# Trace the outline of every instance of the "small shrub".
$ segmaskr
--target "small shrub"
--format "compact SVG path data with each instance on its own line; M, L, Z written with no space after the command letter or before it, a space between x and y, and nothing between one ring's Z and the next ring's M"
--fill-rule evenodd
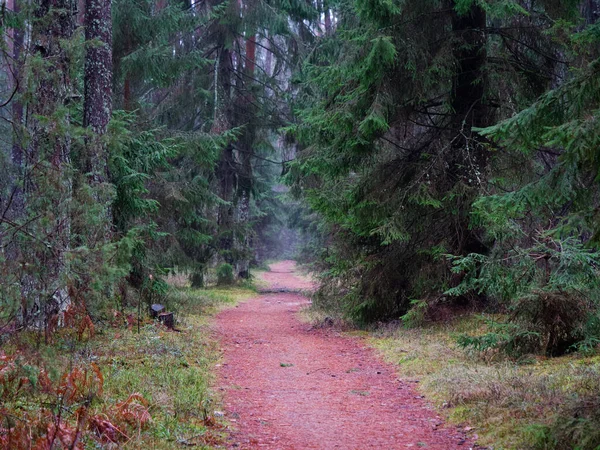
M540 351L542 338L540 333L527 329L527 328L511 322L505 323L492 320L486 320L488 332L478 336L472 336L468 334L460 334L457 338L457 344L461 347L467 349L471 349L482 354L482 356L495 350L500 350L510 357L518 358L527 354L537 353Z
M584 298L573 293L536 291L515 301L512 307L512 313L505 324L492 321L487 322L490 332L480 336L461 335L458 340L458 344L463 347L470 347L477 351L483 352L489 349L496 348L502 350L509 356L518 357L528 354L545 354L549 356L558 356L579 348L593 347L598 340L594 334L598 331L593 329L593 311Z
M223 263L217 267L216 274L217 272L217 283L219 286L228 285L232 285L234 282L233 266L227 263Z
M418 299L414 299L409 302L411 306L407 313L402 316L401 317L402 322L406 327L411 328L418 327L424 325L426 318L426 314L429 307L427 301Z
M550 429L547 425L537 424L531 424L525 427L524 427L522 431L524 439L532 449L541 450L553 449L556 448L557 443Z

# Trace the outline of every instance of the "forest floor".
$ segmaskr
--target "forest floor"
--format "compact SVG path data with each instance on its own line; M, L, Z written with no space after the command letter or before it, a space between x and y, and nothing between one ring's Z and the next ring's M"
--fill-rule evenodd
M46 338L40 330L29 330L0 336L0 449L53 448L85 448L166 449L193 447L197 449L221 448L226 431L213 414L217 400L213 394L214 368L221 354L212 334L212 320L217 312L255 295L255 291L246 286L223 288L194 289L187 287L186 277L182 277L178 286L174 283L165 304L177 314L177 330L171 331L144 315L137 331L137 305L133 296L123 312L115 310L96 323L95 332L81 336L77 327L60 328ZM78 445L71 445L77 429L82 431ZM61 432L51 437L57 423ZM53 445L46 445L51 438L57 442Z
M473 446L459 429L445 426L439 415L414 388L415 381L399 379L393 366L382 361L362 338L349 336L329 327L316 327L299 320L298 313L309 305L309 300L299 292L313 287L310 280L296 273L294 261L285 261L270 265L270 271L261 274L263 293L219 314L216 319L216 328L223 350L223 361L218 370L218 385L224 396L224 414L232 429L228 444L229 448L309 449L364 449L368 448L389 449L420 448L447 450L469 448Z
M420 327L411 329L395 326L381 327L371 332L362 332L387 361L394 364L400 377L420 379L417 390L438 407L449 422L467 424L464 428L481 445L496 449L563 449L600 450L600 356L597 352L575 352L553 358L537 355L528 355L519 359L512 359L497 351L478 352L460 347L456 341L462 335L480 335L489 331L489 318L502 321L502 317L476 313L465 313L442 321L427 323Z

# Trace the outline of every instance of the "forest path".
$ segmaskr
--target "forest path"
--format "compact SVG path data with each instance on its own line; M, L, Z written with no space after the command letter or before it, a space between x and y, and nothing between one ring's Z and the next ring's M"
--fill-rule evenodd
M441 419L409 385L396 377L393 367L384 363L358 338L346 337L331 329L317 329L296 319L297 311L309 304L309 299L296 293L278 292L260 295L217 315L217 328L224 354L224 361L219 370L219 386L224 392L225 415L235 426L228 448L249 449L259 448L276 449L392 449L419 448L444 450L470 448L456 429L443 427ZM272 290L286 289L294 290L311 288L311 282L296 275L294 261L284 261L270 266L271 270L261 276Z

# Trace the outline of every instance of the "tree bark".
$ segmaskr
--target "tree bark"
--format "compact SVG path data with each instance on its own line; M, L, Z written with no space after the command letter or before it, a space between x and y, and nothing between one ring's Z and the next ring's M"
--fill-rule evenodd
M0 112L3 119L12 119L12 141L10 146L7 150L7 160L11 163L5 168L8 176L8 182L7 189L0 199L0 212L3 219L10 221L11 225L6 222L0 223L0 241L3 247L0 253L9 264L1 269L9 269L3 272L5 286L16 286L11 291L6 300L10 297L11 302L5 302L12 307L5 312L16 318L19 314L19 309L21 293L17 287L22 275L23 260L19 241L21 236L15 232L23 221L25 214L23 184L23 105L20 98L22 91L22 64L21 55L24 39L23 29L18 28L12 28L8 30L7 53L12 59L4 58L3 65L3 71L8 81L6 85L9 104ZM9 0L6 4L7 9L16 14L20 14L20 5L18 0Z
M483 127L488 124L490 117L484 102L486 82L484 67L486 60L486 12L479 6L474 3L466 14L459 15L454 8L456 2L452 1L452 14L451 23L455 41L453 53L458 68L453 80L451 103L454 114L451 126L453 133L449 163L449 190L459 183L475 187L473 194L481 187L483 174L488 163L488 152L480 143L476 134L472 132L472 127ZM456 252L478 252L485 251L474 230L470 229L468 216L472 199L469 193L457 203L458 214L456 228L463 231L456 235Z
M23 105L19 96L22 90L21 86L22 80L22 68L21 53L24 42L24 31L18 28L13 28L12 33L13 40L11 44L12 55L13 61L12 65L13 87L16 91L16 95L12 102L11 107L13 127L13 132L11 150L11 158L13 173L12 183L13 189L11 203L9 210L9 216L14 222L22 217L24 213L23 184L23 165L24 161L23 156ZM16 14L20 14L20 4L19 0L12 1L12 11Z
M90 183L96 187L108 181L108 156L106 147L101 138L106 132L112 113L112 33L111 0L85 0L85 35L87 48L85 60L84 87L84 126L92 130L92 135L87 142L86 162L85 167Z
M236 272L239 278L249 278L249 256L250 238L249 234L250 210L250 203L253 184L253 171L252 166L253 148L255 137L255 127L256 111L251 87L255 73L256 45L256 35L252 34L246 41L245 70L246 78L245 82L247 87L245 95L241 98L239 110L243 112L246 119L245 128L239 143L241 149L239 157L241 170L240 169L238 192L238 214L237 222L245 231L238 243L240 257L237 262Z
M85 0L83 5L86 49L84 71L83 125L86 129L85 143L79 167L82 176L79 180L79 185L89 185L91 196L86 195L86 190L75 190L82 204L91 205L93 218L85 215L78 220L74 233L76 245L83 245L87 250L85 257L87 269L78 279L79 290L85 289L94 284L94 279L98 280L105 264L105 249L112 237L112 216L111 212L112 188L109 182L109 159L108 150L104 139L112 112L112 31L111 0ZM107 286L106 294L110 295L111 286Z
M30 80L35 85L35 93L28 109L28 126L30 137L27 153L25 180L25 199L27 211L45 219L31 224L31 234L37 237L34 241L26 242L22 249L28 268L23 280L22 290L25 301L23 318L25 322L33 321L38 325L47 325L54 315L66 306L69 300L67 288L68 261L66 256L70 246L70 223L69 208L72 192L72 183L70 169L70 138L68 130L70 119L66 109L71 93L70 66L68 55L63 43L72 37L74 29L74 17L71 10L72 0L40 0L36 8L32 31L32 45L34 56L40 58L43 64L35 70Z

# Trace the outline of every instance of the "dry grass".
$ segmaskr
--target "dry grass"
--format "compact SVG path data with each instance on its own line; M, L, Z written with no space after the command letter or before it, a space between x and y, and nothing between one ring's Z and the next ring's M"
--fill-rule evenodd
M478 436L480 444L496 449L597 449L600 444L600 418L596 407L600 405L600 356L571 355L558 358L530 358L526 364L503 359L497 353L484 355L467 352L456 345L456 335L466 332L474 334L483 331L484 321L480 315L456 319L453 323L416 329L383 330L372 334L370 341L389 361L397 365L399 374L404 377L420 379L419 389L443 411L452 422L469 425Z
M331 313L311 305L301 309L297 315L299 320L305 323L311 324L316 328L325 328L332 327L338 330L345 331L351 333L364 333L360 331L356 330L355 326L341 317L341 315Z

